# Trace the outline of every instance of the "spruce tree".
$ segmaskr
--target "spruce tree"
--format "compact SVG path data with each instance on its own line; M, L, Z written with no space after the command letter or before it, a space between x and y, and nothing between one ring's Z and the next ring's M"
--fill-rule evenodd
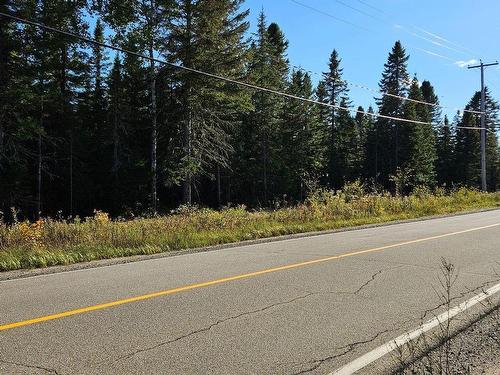
M238 113L249 107L247 94L237 86L188 72L177 72L173 78L179 83L175 94L182 105L183 156L181 161L183 178L183 197L185 203L191 203L193 182L205 175L212 179L215 172L220 187L220 170L228 168L233 147L230 141L234 128L239 122ZM248 26L246 19L248 12L240 9L242 0L228 0L216 2L200 2L186 0L177 1L169 41L169 49L170 59L179 64L234 79L243 79L246 55L246 43L244 36ZM220 197L220 190L216 196Z
M260 205L267 205L276 192L276 174L279 168L279 129L280 117L284 103L283 98L259 91L252 94L251 102L253 109L244 119L239 135L238 149L242 152L236 167L236 172L240 178L242 199L248 203ZM277 24L272 24L268 26L266 18L263 12L259 15L257 32L250 48L250 58L248 66L248 80L254 84L280 91L286 89L289 63L286 54L287 42Z
M158 162L157 158L158 138L158 110L156 89L157 67L154 59L159 51L165 50L163 34L167 32L168 24L172 12L173 0L153 0L137 2L133 1L124 2L119 0L103 0L98 2L98 8L104 9L105 19L117 34L117 39L133 39L137 43L134 51L148 54L149 95L150 103L149 107L150 121L150 185L150 208L156 215L158 202Z
M480 158L481 154L480 143L480 131L473 129L466 129L467 127L474 128L480 127L480 116L477 112L481 111L481 92L476 92L467 105L466 109L475 112L464 112L460 124L460 129L457 129L455 159L455 163L457 167L457 183L465 186L476 187L480 187ZM499 163L498 146L498 139L495 131L498 123L498 113L499 109L498 104L492 97L487 87L486 89L485 100L486 114L486 127L492 131L487 133L486 163L487 165L487 184L489 189L495 189L497 184L497 172Z
M44 133L41 121L41 100L38 92L39 86L34 80L35 68L32 62L32 45L29 38L21 27L13 21L4 18L0 20L0 211L8 212L11 207L18 207L35 216L40 212L41 206L39 191L42 161L41 156L41 143ZM28 9L17 1L0 1L0 11L12 14L25 13ZM35 203L35 208L31 205L26 206L26 201ZM30 187L37 186L35 191Z
M451 187L455 179L454 153L455 143L455 132L454 125L459 121L450 124L448 117L445 115L444 121L438 130L436 145L437 154L436 169L437 181L439 185L443 185L447 187Z
M278 191L282 194L293 199L300 200L304 199L305 188L313 168L313 159L314 155L310 148L314 119L313 105L292 99L290 99L285 102L280 123L279 136L279 146L280 144L279 157L280 169L279 178L280 182ZM311 99L313 95L312 83L309 74L304 73L300 70L294 70L291 75L291 81L287 91L292 95L308 99Z
M329 102L333 107L329 116L330 134L329 161L329 167L328 171L330 187L338 187L339 182L343 179L338 175L339 171L335 170L338 166L338 160L343 156L335 154L337 153L339 148L335 144L339 144L340 140L336 140L335 137L337 130L337 120L340 115L337 109L343 101L346 106L350 104L347 98L347 83L342 79L343 70L340 66L341 62L337 51L333 50L330 56L329 63L329 70L322 74L329 97Z
M331 129L329 121L331 110L327 106L319 105L315 105L313 108L313 116L314 120L312 124L311 132L310 147L312 155L312 168L310 177L317 186L319 184L328 185L328 172L330 155L331 133ZM315 100L322 103L327 104L329 103L329 97L325 82L323 80L318 83L315 92Z
M333 173L332 179L334 188L341 188L345 183L353 181L360 177L360 135L358 126L355 120L347 109L339 109L336 115L336 125L334 133L334 139L332 147L332 152L331 169ZM339 103L342 108L349 108L350 104L348 97L344 96Z
M439 99L435 92L434 88L430 82L425 79L421 84L421 90L423 101L433 105L428 107L428 117L424 120L436 124L440 123L442 118L442 112L439 106Z
M389 54L388 60L384 66L384 71L379 85L381 93L386 93L394 95L394 96L384 95L377 100L379 108L379 114L387 116L397 117L401 117L403 110L403 105L404 101L396 96L406 96L407 92L407 87L406 83L409 79L407 68L408 56L400 41L397 41ZM377 146L368 159L376 162L376 166L372 164L370 168L370 175L385 186L388 187L389 176L394 174L400 165L399 158L401 153L400 146L401 137L399 131L401 123L394 120L379 118L376 125L377 131Z
M436 158L435 139L435 134L431 123L425 124L430 118L428 106L415 102L424 100L418 80L414 78L409 90L408 98L415 100L405 102L403 114L405 118L425 123L404 123L400 125L399 138L399 154L398 156L400 169L411 176L409 188L420 186L432 187L435 183L435 162Z

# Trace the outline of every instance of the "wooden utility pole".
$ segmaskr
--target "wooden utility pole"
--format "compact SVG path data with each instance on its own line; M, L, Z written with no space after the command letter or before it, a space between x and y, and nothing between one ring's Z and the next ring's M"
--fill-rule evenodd
M481 187L483 191L487 191L486 166L486 138L487 134L486 121L486 109L485 96L484 73L484 68L486 67L498 65L498 62L484 64L481 60L479 65L474 65L468 66L468 69L480 68L481 70L481 130L480 128L481 134Z

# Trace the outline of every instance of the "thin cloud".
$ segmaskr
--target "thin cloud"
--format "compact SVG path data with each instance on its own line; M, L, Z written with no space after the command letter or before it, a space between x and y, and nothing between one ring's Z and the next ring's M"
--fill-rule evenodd
M456 65L461 68L464 68L468 66L469 65L475 64L479 63L479 61L475 59L471 59L467 61L459 60L460 61L455 61L455 65Z
M448 60L449 61L454 61L454 60L448 57L431 51L417 47L413 46L412 48L413 48L420 51L424 53L432 56L437 57Z

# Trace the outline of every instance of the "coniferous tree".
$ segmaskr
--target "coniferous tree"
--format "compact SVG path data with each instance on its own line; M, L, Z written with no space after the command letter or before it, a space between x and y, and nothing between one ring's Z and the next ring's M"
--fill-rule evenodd
M235 125L239 123L238 113L245 111L249 106L246 93L233 85L216 80L211 80L190 72L179 72L175 78L179 83L175 93L182 105L183 143L184 154L182 161L184 178L183 187L184 202L189 204L192 200L192 188L194 180L204 175L212 178L215 171L220 186L220 169L229 167L230 156L233 150L230 140ZM186 66L234 79L241 79L244 74L246 54L246 44L244 38L248 25L245 19L249 11L240 11L242 0L228 0L216 2L192 1L177 1L171 29L169 51L171 60ZM220 204L220 187L217 199Z
M280 177L279 192L293 199L304 199L305 186L313 167L313 156L310 147L314 120L313 107L309 104L294 99L290 99L285 102L280 123L279 136L279 144L281 148L279 152L280 171L279 176ZM291 78L291 83L286 91L292 95L308 99L311 99L313 95L313 90L310 76L300 70L292 71Z
M411 176L408 187L424 186L431 187L435 184L435 162L436 158L435 141L435 134L431 123L426 123L430 118L428 106L418 103L424 100L417 78L414 78L409 90L408 98L413 100L405 103L403 112L404 118L417 121L420 123L405 123L400 125L399 138L399 167Z
M384 71L379 86L382 94L387 93L392 95L384 95L377 100L379 108L379 114L387 116L398 117L402 117L403 107L403 100L398 98L407 94L407 83L409 79L407 68L408 56L400 41L397 41L391 51L384 67ZM393 120L383 118L379 118L376 125L377 131L377 146L373 156L368 159L376 161L376 165L371 165L371 176L384 185L388 187L389 176L394 174L400 165L399 161L399 157L401 153L400 146L400 122Z
M248 12L240 10L243 1L163 0L121 3L115 0L98 0L86 11L87 1L50 0L21 2L6 0L0 3L1 10L82 35L87 35L92 17L96 20L92 38L102 42L108 33L125 49L167 59L171 62L323 103L319 105L254 90L243 89L236 85L167 66L159 67L132 54L117 54L109 66L105 49L35 27L3 20L0 25L0 211L17 206L28 216L63 214L89 215L97 208L115 215L149 212L159 200L164 208L194 201L217 208L232 202L261 206L283 200L295 202L305 199L307 189L338 188L350 180L379 178L375 189L391 187L395 181L398 193L406 193L416 186L480 186L480 131L480 93L475 93L462 117L457 115L451 125L446 116L442 125L438 97L431 83L414 80L409 84L406 66L408 57L398 41L389 55L380 85L383 96L377 100L379 114L410 119L413 123L377 118L372 108L354 107L349 99L337 51L330 55L329 70L314 90L310 75L295 69L289 76L288 42L279 26L260 16L256 36L245 41ZM496 130L498 105L487 91L487 172L489 190L497 188L500 162Z
M260 92L254 92L251 101L253 109L244 119L238 138L238 152L240 156L235 169L240 177L240 191L244 200L253 204L267 204L275 192L276 186L275 181L279 163L277 151L279 147L277 143L280 117L283 105L283 98ZM286 88L288 72L288 60L286 56L287 42L278 26L274 24L268 25L263 11L259 16L257 33L250 49L250 59L248 69L248 80L254 84L276 90L282 91Z
M437 156L436 165L436 171L437 181L439 185L444 185L450 188L455 180L454 156L455 140L455 125L459 122L455 119L451 125L446 115L444 121L440 128L438 130L436 145Z
M107 122L106 137L108 146L105 160L109 160L106 164L106 169L110 176L107 180L111 186L110 190L112 195L108 198L113 212L118 212L120 208L120 202L118 197L126 197L126 191L121 192L123 187L121 183L120 184L122 167L125 162L124 157L124 145L126 137L126 133L123 126L123 114L125 100L124 95L123 69L121 61L118 55L116 55L107 81L108 95L108 109L109 109Z
M428 117L425 121L431 122L437 124L441 122L441 118L442 114L441 108L439 106L439 99L435 92L434 88L429 81L425 80L421 83L420 89L422 94L423 100L428 103L433 105L431 106L427 106L428 110Z
M147 53L149 60L148 64L149 92L150 101L149 110L151 124L150 129L150 207L155 215L157 211L158 199L157 191L158 187L157 149L158 145L158 110L156 89L157 69L155 60L157 51L164 49L164 38L162 37L168 28L173 5L173 0L164 0L134 1L124 2L117 0L102 0L97 7L105 9L106 20L117 33L119 38L134 39L136 47L135 51Z
M329 102L332 106L331 112L329 118L330 133L329 164L328 172L329 178L329 183L331 187L336 187L342 178L336 169L338 167L337 162L341 155L336 154L338 148L334 145L340 145L340 140L336 140L335 137L337 130L337 120L341 115L337 109L343 101L347 105L351 105L347 99L347 83L342 79L343 70L340 66L341 62L337 51L334 49L330 56L329 63L329 68L328 72L322 74L329 97Z
M367 113L362 106L359 106L356 113L355 118L356 130L357 128L358 141L354 153L354 157L356 168L356 178L360 179L365 177L365 163L367 155L367 145L369 133L373 125L373 117L369 114L374 112L370 106Z
M20 207L31 213L38 214L41 209L41 202L39 193L42 160L41 155L41 142L44 133L41 121L41 101L32 78L34 71L34 65L30 63L32 54L30 41L22 27L10 20L4 18L0 19L0 210L7 213L10 207ZM15 1L8 0L0 2L0 11L12 14L29 11L29 7ZM37 186L36 192L32 191L31 186ZM25 201L35 202L35 207Z
M78 195L82 192L75 189L82 177L81 172L79 155L75 151L75 145L80 146L78 135L80 130L77 118L77 111L80 94L84 90L84 85L86 53L83 42L73 38L65 37L34 27L26 27L27 43L30 47L30 58L36 67L36 78L39 85L39 96L43 102L43 110L41 116L43 127L41 132L48 141L43 146L46 161L44 165L47 175L51 177L52 181L47 181L42 190L42 194L50 201L58 202L58 209L71 216L74 210L74 203L80 201ZM59 29L86 36L88 27L84 19L85 1L45 0L35 4L30 11L30 18L44 24L48 24Z
M326 104L329 104L329 95L324 81L323 80L318 83L315 92L315 100L326 105L314 105L312 117L313 115L314 120L312 124L311 132L310 147L312 155L312 167L310 178L315 185L320 183L324 185L328 184L328 172L330 156L331 132L331 127L329 122L331 110Z
M457 182L463 186L480 187L480 159L481 155L480 144L480 131L466 128L476 128L480 127L480 116L477 112L481 111L481 92L476 92L467 105L466 109L473 112L464 112L457 131L456 141L455 160L457 171ZM498 156L498 139L495 130L497 129L498 117L498 104L491 96L490 91L486 88L486 99L485 103L486 111L486 127L492 131L487 133L486 163L487 165L487 184L489 188L495 189L497 184Z
M353 181L359 178L361 169L360 164L360 142L361 140L358 125L347 109L339 109L336 115L336 126L334 134L334 139L332 147L332 169L334 173L333 178L333 185L336 189L342 187L345 183ZM348 99L345 95L341 100L340 105L343 108L350 108L350 103Z

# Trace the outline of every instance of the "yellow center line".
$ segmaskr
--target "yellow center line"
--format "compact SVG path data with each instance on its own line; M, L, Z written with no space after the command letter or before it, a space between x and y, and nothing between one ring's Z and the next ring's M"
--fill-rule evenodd
M459 231L409 241L363 250L317 259L257 271L199 283L137 296L96 305L69 310L54 314L16 322L0 325L0 331L27 326L49 321L90 312L141 301L188 291L201 288L233 281L250 278L271 273L298 268L354 256L364 254L377 252L407 245L419 243L461 234L477 231L494 227L500 226L500 222L495 224Z

